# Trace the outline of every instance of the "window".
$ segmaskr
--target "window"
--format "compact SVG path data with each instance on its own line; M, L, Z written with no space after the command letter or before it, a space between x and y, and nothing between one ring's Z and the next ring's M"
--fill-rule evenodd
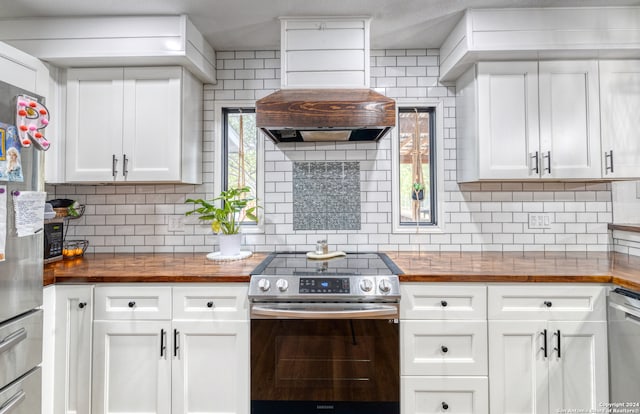
M251 197L258 197L258 157L259 151L258 132L255 121L255 108L222 108L222 165L221 190L245 187L251 188ZM256 224L248 220L245 224Z
M396 185L398 189L397 203L395 207L396 221L400 227L433 226L437 224L436 197L435 156L435 109L431 107L407 107L399 107L397 133L395 137L397 141L397 164Z

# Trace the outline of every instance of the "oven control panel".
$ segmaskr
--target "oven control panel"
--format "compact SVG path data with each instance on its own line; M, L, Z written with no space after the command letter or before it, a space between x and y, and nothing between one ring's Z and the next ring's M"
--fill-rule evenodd
M253 275L249 285L249 299L256 300L265 300L269 299L280 300L308 300L314 298L325 300L330 297L345 299L352 298L362 300L374 300L378 299L386 301L395 297L399 298L399 279L396 275L386 276L324 276L318 277L294 276Z
M312 293L323 294L328 294L339 293L346 294L350 293L350 282L349 278L300 278L299 289L299 294L306 294Z

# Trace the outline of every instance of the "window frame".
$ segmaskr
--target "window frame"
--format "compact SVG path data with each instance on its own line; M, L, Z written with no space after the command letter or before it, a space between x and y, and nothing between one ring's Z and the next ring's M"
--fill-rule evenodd
M435 99L413 100L405 100L397 99L396 126L391 133L392 181L392 233L443 233L445 228L443 208L444 192L444 147L443 143L444 137L444 105L442 101ZM418 225L414 223L400 223L400 204L399 183L400 177L399 118L400 108L415 108L427 109L430 111L430 128L435 137L430 137L431 152L430 169L431 177L430 181L432 206L432 218L436 223L426 223Z
M213 186L214 196L217 196L223 190L223 183L226 183L228 176L226 165L227 158L226 153L227 145L225 133L227 127L226 122L225 109L251 109L255 110L255 101L216 101L214 107L214 128L215 134L214 139L215 143L214 150L214 179ZM249 234L264 233L265 220L264 211L264 145L265 135L258 129L256 140L256 175L256 196L259 204L262 208L257 209L258 223L256 224L241 225L241 233Z

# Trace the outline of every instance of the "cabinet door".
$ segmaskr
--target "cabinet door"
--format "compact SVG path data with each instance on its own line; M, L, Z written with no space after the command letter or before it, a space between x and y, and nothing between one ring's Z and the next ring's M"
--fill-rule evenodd
M546 178L572 178L595 179L601 177L600 160L600 128L598 70L598 63L592 59L587 61L540 61L539 66L539 96L541 177Z
M152 321L95 321L94 327L93 377L92 414L128 413L163 414L171 414L171 370L170 347L168 343L170 332L170 322Z
M115 180L122 166L118 164L114 167L114 156L119 163L122 151L122 128L123 72L122 68L101 68L99 69L69 69L67 76L67 136L66 175L67 181L100 182Z
M623 60L619 61L600 61L600 85L602 136L603 170L603 178L640 178L640 119L638 115L640 111L640 60Z
M79 414L90 413L91 397L91 359L93 296L93 290L92 286L83 285L79 286L56 286L55 335L54 379L53 383L54 391L54 414Z
M537 178L534 155L539 152L538 103L538 62L485 62L477 64L478 100L479 170L481 179L518 179Z
M544 333L547 328L547 321L489 321L489 343L490 413L495 414L518 413L543 414L548 412L549 403L548 386L548 360L544 355ZM549 346L550 333L547 329L547 353L551 350Z
M249 392L250 385L249 372L249 321L244 321L210 322L173 322L173 329L174 346L172 350L173 360L173 410L173 414L211 414L215 413L236 414L248 414L250 397Z
M601 408L600 403L608 401L607 327L606 322L549 322L549 336L551 352L549 366L549 382L550 412L557 412L569 410L591 410L595 412Z
M181 85L182 68L177 67L159 68L124 68L124 106L122 160L121 178L131 181L176 181L180 179L181 153Z

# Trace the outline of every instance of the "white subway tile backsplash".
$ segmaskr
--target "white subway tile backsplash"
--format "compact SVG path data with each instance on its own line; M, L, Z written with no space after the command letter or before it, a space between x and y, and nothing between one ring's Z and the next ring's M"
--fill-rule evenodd
M327 238L332 248L354 251L378 250L423 251L606 251L610 245L606 224L612 220L610 185L606 183L518 182L496 182L461 184L456 183L456 154L455 89L439 84L439 49L413 49L409 50L371 50L371 86L391 97L412 100L427 98L440 100L444 107L444 147L439 149L444 157L444 190L441 194L446 221L443 233L425 234L392 234L391 169L391 137L387 136L377 143L311 143L274 145L270 140L265 140L264 234L246 234L244 244L249 250L264 251L293 249L312 250L318 237ZM207 223L201 223L194 217L184 217L184 232L168 232L168 216L181 216L194 207L183 202L187 198L212 198L215 162L215 102L221 100L249 100L258 99L280 88L280 51L217 51L217 85L204 85L203 185L67 185L49 186L51 198L73 198L88 204L84 218L68 222L69 237L88 239L93 252L210 252L217 243ZM359 161L361 168L361 230L357 232L293 231L292 162L305 161ZM528 215L532 212L549 212L553 222L549 230L528 230ZM613 249L640 252L640 241L614 237Z

